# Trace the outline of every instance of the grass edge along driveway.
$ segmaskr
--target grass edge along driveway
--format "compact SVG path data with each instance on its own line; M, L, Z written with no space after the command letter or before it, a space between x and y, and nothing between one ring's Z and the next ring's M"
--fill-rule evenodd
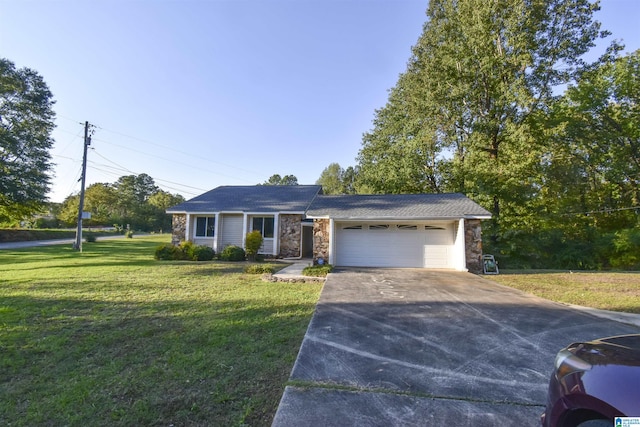
M56 246L0 251L0 425L230 425L270 425L319 295L321 284L262 282L258 276L243 274L244 263L196 262L161 262L153 259L154 247L169 240L168 234L85 244L81 254L66 246Z
M556 302L583 306L603 310L640 314L640 272L591 272L583 271L577 272L548 270L508 270L496 275L485 275L484 277L495 282Z

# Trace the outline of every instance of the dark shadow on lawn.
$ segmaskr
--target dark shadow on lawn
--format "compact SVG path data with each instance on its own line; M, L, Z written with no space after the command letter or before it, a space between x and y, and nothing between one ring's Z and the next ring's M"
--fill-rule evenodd
M260 301L159 302L142 303L64 299L46 299L18 296L0 298L0 307L12 308L0 311L0 322L4 329L0 343L0 390L4 403L0 405L0 422L9 423L64 425L68 424L89 425L98 420L108 420L111 425L149 425L156 424L197 425L237 425L243 421L253 425L270 425L314 304L302 304L259 307Z

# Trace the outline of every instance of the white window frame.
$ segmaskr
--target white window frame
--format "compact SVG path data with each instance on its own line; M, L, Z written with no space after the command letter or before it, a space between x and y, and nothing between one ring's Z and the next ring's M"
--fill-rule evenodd
M251 217L251 231L260 231L261 235L262 235L263 239L274 239L276 235L276 220L275 216L261 215L255 215ZM265 236L265 219L269 219L273 221L271 229L272 236ZM257 219L262 219L261 225L261 229L254 228L255 223L253 222Z
M215 238L216 234L216 225L217 223L215 215L199 215L195 217L194 230L194 238ZM204 228L205 233L202 235L198 234L199 230L198 223L200 219L205 219L205 230ZM210 236L208 233L209 229L212 233ZM213 222L212 224L210 223L211 219Z

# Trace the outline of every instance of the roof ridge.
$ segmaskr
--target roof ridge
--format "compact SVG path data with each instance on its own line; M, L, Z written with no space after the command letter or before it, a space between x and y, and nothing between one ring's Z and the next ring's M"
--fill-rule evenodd
M243 187L247 188L260 187L272 188L277 187L286 187L290 188L303 187L321 187L321 185L313 184L306 184L286 185L282 185L260 184L248 184L246 185L221 185L214 188L212 190L219 188L236 188Z

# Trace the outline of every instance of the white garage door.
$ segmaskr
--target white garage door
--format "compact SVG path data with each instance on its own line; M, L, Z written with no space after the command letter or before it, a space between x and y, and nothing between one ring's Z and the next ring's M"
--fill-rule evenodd
M452 268L454 264L453 259L455 255L453 250L454 230L451 224L400 223L396 224L388 223L336 223L336 266L398 267Z

